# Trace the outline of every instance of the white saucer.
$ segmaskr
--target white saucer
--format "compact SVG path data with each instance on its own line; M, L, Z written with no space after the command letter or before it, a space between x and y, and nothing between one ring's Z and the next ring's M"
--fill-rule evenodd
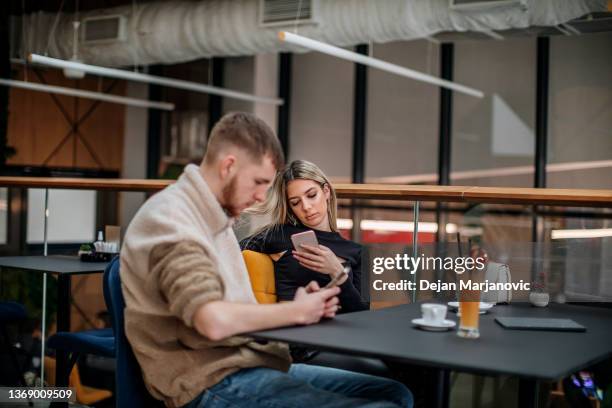
M479 306L480 314L483 314L490 309L495 305L494 303L482 302L481 301ZM447 303L449 307L455 309L459 309L459 302L455 301L451 301Z
M446 319L439 324L430 323L425 321L425 319L421 318L417 318L412 320L413 324L424 330L431 331L445 331L455 327L457 325L454 321Z

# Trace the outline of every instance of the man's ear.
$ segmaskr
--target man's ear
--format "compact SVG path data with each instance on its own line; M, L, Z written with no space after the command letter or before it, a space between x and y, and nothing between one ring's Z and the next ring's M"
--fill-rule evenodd
M229 154L219 161L219 176L222 181L230 177L234 174L236 167L236 162L237 160L235 155Z

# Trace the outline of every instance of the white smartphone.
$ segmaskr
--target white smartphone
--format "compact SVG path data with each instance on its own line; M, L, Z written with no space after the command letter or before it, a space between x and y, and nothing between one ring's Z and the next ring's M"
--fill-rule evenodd
M336 275L323 289L327 289L332 288L336 286L341 282L343 283L345 278L347 274L346 272L341 272ZM308 293L312 293L312 291L307 288L306 291ZM338 307L341 308L341 306Z
M323 289L326 289L331 288L337 286L341 282L343 282L347 274L346 272L340 272L334 277L332 279Z
M313 230L309 230L304 232L298 233L291 235L291 240L296 251L300 252L304 250L300 246L303 244L316 247L318 246L318 242L315 234Z

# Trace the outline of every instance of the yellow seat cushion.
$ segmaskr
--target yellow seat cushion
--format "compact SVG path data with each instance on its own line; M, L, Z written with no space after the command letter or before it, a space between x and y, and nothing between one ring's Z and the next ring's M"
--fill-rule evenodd
M262 304L276 303L277 299L275 286L274 265L272 260L269 255L249 250L244 250L242 253L250 278L253 291L258 302Z
M110 390L102 389L86 386L81 383L80 376L78 370L78 366L75 364L69 376L69 387L75 388L76 400L79 404L91 405L111 397L113 395ZM51 357L45 356L44 362L45 366L46 382L51 386L55 386L55 376L56 360Z

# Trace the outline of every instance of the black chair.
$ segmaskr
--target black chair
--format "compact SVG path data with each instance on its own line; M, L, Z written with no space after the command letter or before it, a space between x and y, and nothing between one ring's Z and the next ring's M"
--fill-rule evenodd
M1 345L2 349L8 351L16 376L15 380L17 385L26 386L23 376L23 370L19 362L13 346L10 341L6 325L24 322L27 318L27 313L24 306L20 303L9 301L4 302L0 302L0 329Z
M90 354L107 357L115 357L115 343L112 329L100 329L77 332L59 332L50 337L47 343L48 347L58 350L62 350L69 353L69 362L66 375L70 373L74 365L78 360L79 357L85 354Z
M69 360L65 372L59 374L69 378L74 366L80 357L87 354L113 358L115 357L115 343L113 331L110 327L105 329L98 329L75 332L58 332L49 338L47 342L48 347L57 350L65 351L68 355ZM80 387L77 387L77 397L80 402L89 404L104 399L109 398L112 394L106 390L89 389L90 392L79 391ZM56 406L68 406L65 404L55 404Z

